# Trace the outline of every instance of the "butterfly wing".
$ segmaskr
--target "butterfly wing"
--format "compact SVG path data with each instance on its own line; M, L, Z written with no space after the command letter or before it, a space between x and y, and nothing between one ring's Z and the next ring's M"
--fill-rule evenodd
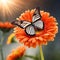
M27 28L25 27L31 24L31 23L27 21L22 21L21 25L19 25L23 28Z
M33 24L35 28L42 30L44 28L44 24L42 20L41 19L40 8L38 8L40 7L36 8L35 12L34 12L32 20L32 24Z
M33 23L33 25L38 29L42 30L44 28L44 24L43 21L39 20Z
M24 20L22 20L18 21L20 20L15 20L17 21L13 21L12 24L16 25L22 28L24 28L32 23L29 22Z
M35 35L35 30L33 25L30 25L26 27L25 30L26 33L31 36Z
M41 19L40 10L40 8L36 8L32 18L32 22L34 22Z

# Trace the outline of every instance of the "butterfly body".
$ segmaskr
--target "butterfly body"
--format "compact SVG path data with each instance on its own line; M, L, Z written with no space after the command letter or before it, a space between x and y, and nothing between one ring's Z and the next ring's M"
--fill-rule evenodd
M32 18L32 22L31 22L24 20L17 20L11 23L18 26L21 28L25 29L25 31L27 35L34 36L36 33L36 31L41 30L45 29L44 28L44 24L42 20L41 19L40 10L36 8L36 9L34 13Z

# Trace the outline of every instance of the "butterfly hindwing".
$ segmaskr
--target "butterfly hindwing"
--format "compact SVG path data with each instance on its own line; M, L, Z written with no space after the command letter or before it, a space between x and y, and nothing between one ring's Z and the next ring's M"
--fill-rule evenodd
M33 23L33 25L37 28L41 30L44 28L44 24L42 20L39 20Z
M31 36L35 35L35 30L33 25L30 25L26 27L25 30L26 33Z
M17 21L13 21L12 24L16 25L22 28L24 28L30 24L32 24L30 22L23 20L18 21L20 20L15 20Z

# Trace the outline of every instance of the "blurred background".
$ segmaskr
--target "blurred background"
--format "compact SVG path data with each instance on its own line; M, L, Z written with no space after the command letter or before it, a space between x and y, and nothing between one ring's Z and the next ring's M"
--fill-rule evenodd
M21 13L22 13L26 10L31 9L33 9L39 6L41 9L42 10L46 11L51 13L52 16L56 17L58 24L59 28L59 32L55 38L55 41L53 42L49 42L47 46L43 46L43 49L45 60L60 60L60 0L10 0L10 3L9 0L8 1L6 5L6 2L1 3L1 0L0 3L0 21L5 22L6 21L10 21L10 22L14 20L18 17L19 17ZM9 53L10 53L11 49L12 49L19 45L20 44L15 43L8 45L6 44L7 38L12 32L13 30L8 31L10 32L4 33L3 49L3 53L4 57L4 60ZM36 49L32 48L29 48L27 51L28 54L33 54L34 55L38 53L37 50L38 52L38 46ZM0 41L3 37L3 33L0 29ZM1 60L1 56L0 55L0 60ZM29 58L26 59L29 60ZM33 49L33 53L32 51ZM32 60L31 58L30 60Z

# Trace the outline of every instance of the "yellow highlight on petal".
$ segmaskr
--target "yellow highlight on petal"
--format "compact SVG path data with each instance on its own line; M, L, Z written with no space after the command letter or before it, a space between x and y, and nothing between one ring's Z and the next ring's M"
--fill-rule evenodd
M15 36L13 32L12 35L11 33L7 40L7 44L10 44L12 40L13 37Z

